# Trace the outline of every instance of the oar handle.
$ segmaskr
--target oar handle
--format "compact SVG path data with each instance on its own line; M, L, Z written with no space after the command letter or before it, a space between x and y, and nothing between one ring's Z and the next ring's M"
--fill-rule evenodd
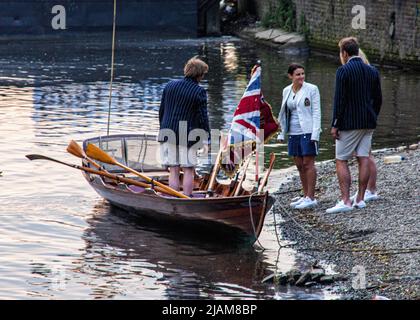
M245 179L246 175L246 171L248 167L252 157L252 155L250 155L248 159L247 159L245 164L244 167L242 176L234 192L233 196L238 196L240 191L242 187L243 182Z
M270 162L269 167L264 176L263 180L262 180L260 185L258 189L258 193L262 192L266 184L267 184L268 178L271 172L274 165L275 159L276 158L274 153L271 153L270 156Z
M109 178L113 180L120 181L124 183L141 187L145 188L149 188L151 187L149 184L132 179L119 176L112 174L107 171L100 171L89 168L88 167L76 166L76 168L89 173L98 175L103 176ZM159 187L155 187L154 189L158 191L163 193L168 194L167 191Z
M129 178L121 177L103 170L101 171L95 170L88 167L81 166L67 163L56 159L41 155L37 154L29 154L25 156L30 160L47 160L51 161L83 171L93 174L104 176L111 179L129 184L135 185L141 187L148 188L151 186L146 183L134 180ZM168 194L166 190L156 187L156 190L163 193Z

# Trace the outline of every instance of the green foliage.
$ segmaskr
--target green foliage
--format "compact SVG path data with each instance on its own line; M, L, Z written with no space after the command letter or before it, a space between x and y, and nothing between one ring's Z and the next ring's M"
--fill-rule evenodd
M296 30L296 12L295 7L292 0L276 0L275 2L271 2L269 7L269 11L265 15L262 20L263 26L267 28L280 28L291 32Z
M298 31L305 36L306 40L308 38L309 34L309 26L307 25L305 15L302 13L300 17L299 29Z

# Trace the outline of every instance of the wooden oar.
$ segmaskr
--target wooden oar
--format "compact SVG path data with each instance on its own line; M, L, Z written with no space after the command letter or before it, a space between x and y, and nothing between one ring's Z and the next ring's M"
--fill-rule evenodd
M220 165L220 160L222 153L222 149L221 147L217 155L216 159L210 178L207 190L207 196L212 196L214 191L214 186L216 182L216 178L218 171L219 173Z
M104 171L108 173L110 173L109 172L96 162L88 157L81 146L75 141L73 140L71 140L67 148L67 151L77 157L84 159L100 170ZM152 188L152 185L146 185L150 188ZM159 190L161 190L160 187Z
M262 192L266 184L267 184L268 178L271 172L274 165L275 159L276 158L274 153L271 153L270 156L270 161L269 166L264 176L258 189L258 193Z
M132 173L157 186L166 191L166 193L181 198L189 199L189 197L175 190L170 187L163 184L143 174L120 163L94 144L88 144L86 148L86 152L87 156L96 160L106 163L119 166Z
M209 197L213 195L214 190L214 186L216 182L216 178L218 171L219 173L220 165L220 161L222 154L222 152L226 145L227 141L227 137L223 136L222 136L220 140L220 147L216 158L210 178L207 190L207 196L205 197Z
M103 176L116 181L145 188L150 188L151 186L149 184L132 179L119 176L110 173L106 171L100 170L102 171L95 170L88 167L80 166L67 163L45 156L37 154L30 154L25 156L30 160L47 160L59 163L79 170L98 175ZM168 192L159 187L155 187L156 190L163 193L168 194Z
M101 170L103 170L101 166L93 160L88 157L82 148L76 141L72 140L71 140L67 148L67 152L68 152L78 157L87 161L95 167Z
M233 194L233 196L238 196L240 191L242 187L243 182L245 179L246 175L246 171L248 167L252 157L252 155L250 155L248 159L246 161L243 167L243 172L240 180L239 181Z

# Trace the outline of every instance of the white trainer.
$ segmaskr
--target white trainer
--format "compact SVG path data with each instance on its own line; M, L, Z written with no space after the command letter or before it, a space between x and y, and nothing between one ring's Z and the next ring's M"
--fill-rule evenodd
M364 200L359 201L361 202L356 203L356 201L354 201L352 206L357 209L362 209L366 207L366 204Z
M367 202L372 201L380 199L379 198L378 194L376 192L374 193L367 189L366 190L364 196L364 201ZM349 199L353 202L354 202L357 197L358 192L357 192Z
M308 209L316 207L317 205L318 204L316 199L313 200L308 197L306 197L302 202L294 207L296 209L302 210L303 209Z
M348 212L353 210L353 206L349 206L347 205L341 200L333 207L326 210L326 213L330 214L331 213L337 213Z
M365 202L377 200L379 199L379 197L377 193L378 192L374 192L374 193L369 190L367 190L365 191L364 200Z
M290 205L293 209L294 207L295 209L295 206L299 204L306 199L304 198L306 197L300 197L296 200L296 199L297 198L291 199L296 201L293 201L290 203Z

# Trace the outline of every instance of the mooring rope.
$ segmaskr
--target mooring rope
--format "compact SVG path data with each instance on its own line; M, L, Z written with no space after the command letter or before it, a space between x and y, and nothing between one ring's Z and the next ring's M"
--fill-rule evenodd
M107 132L107 136L109 135L110 125L111 108L112 94L112 86L114 74L114 67L115 47L115 41L116 21L116 1L118 0L114 0L114 4L113 23L112 43L112 47L111 68L110 84L109 91L109 106L108 113Z
M249 197L248 203L249 205L250 218L252 227L253 228L254 236L256 239L257 244L258 244L264 252L265 249L261 244L258 239L256 230L255 225L253 218L252 207L251 201L253 196L259 193L257 190L256 192L252 193Z

